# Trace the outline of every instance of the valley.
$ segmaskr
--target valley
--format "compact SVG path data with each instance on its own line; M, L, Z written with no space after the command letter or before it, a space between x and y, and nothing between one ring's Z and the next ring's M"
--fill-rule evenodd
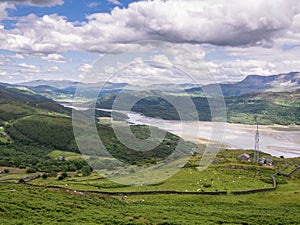
M208 1L166 0L0 0L0 225L296 225L300 224L300 27L300 1L290 0Z
M176 112L168 102L154 97L143 99L136 104L131 112L119 112L111 114L112 102L120 91L120 85L116 85L117 89L112 88L98 98L96 114L89 108L89 97L82 95L80 101L69 105L74 93L64 90L69 83L64 81L61 87L43 87L0 86L0 117L1 121L0 156L0 224L83 224L167 224L297 224L300 197L299 192L300 176L298 168L300 156L299 99L299 90L280 92L253 92L225 98L228 116L225 122L210 122L210 112L203 93L189 93L197 108L197 115L190 115L191 120L179 121ZM77 146L72 123L72 110L93 115L90 119L95 121L97 131L109 154L103 154L83 130L82 135L88 147L83 154ZM157 134L165 133L165 137L159 140L162 143L150 151L137 151L128 147L119 140L113 129L112 123L122 126L128 123L135 137L143 141L151 136L151 131ZM161 161L167 160L170 154L174 152L180 140L184 140L184 150L178 153L189 158L174 160L176 171L161 171L161 178L167 177L158 183L153 174L153 170L159 170ZM259 120L260 144L259 156L272 161L271 165L252 162L256 127L255 119ZM205 148L210 144L219 148L213 160L205 170L200 162L205 156ZM124 184L126 179L149 177L146 183L137 180L130 185ZM172 92L160 92L161 95L180 99L183 95ZM256 193L237 195L236 191L244 192L264 189ZM241 154L248 154L251 160L238 160ZM124 92L129 96L140 96L139 92ZM274 173L277 186L274 190L272 177ZM54 100L64 100L62 105ZM199 116L200 120L193 120L194 116ZM284 175L292 171L291 176ZM85 128L78 125L78 129ZM158 91L149 91L154 94Z

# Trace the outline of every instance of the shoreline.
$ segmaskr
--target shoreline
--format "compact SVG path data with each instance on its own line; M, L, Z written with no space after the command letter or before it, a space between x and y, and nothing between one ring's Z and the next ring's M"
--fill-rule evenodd
M236 149L253 150L255 142L256 125L225 123L194 121L184 121L164 120L147 117L137 113L128 112L127 115L129 117L128 122L138 125L151 125L175 134L183 138L191 141L200 142L205 139L209 142L218 142L230 149ZM274 126L266 125L259 126L260 138L260 151L278 157L283 156L286 158L295 158L300 157L300 127L296 126L288 127L290 126L282 126L278 125ZM183 125L185 129L182 129Z
M133 112L117 111L128 116L127 123L135 125L147 125L154 126L175 134L184 139L198 143L204 143L217 142L228 149L236 149L253 150L255 142L256 125L242 124L210 122L208 121L187 121L165 120L155 118L147 117L139 113ZM295 158L300 157L300 126L292 125L293 126L275 125L259 125L260 139L260 151L278 157L282 156L286 158ZM99 110L111 112L112 110L108 109L96 108Z

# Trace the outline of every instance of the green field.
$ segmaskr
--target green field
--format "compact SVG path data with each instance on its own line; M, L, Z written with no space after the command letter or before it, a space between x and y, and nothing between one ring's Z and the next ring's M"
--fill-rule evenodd
M13 142L9 136L5 131L4 127L0 126L0 143L5 144L9 144Z
M53 159L57 159L61 156L62 156L67 160L72 160L79 159L83 158L80 154L72 152L63 151L57 150L55 150L51 152L48 155L49 157Z
M100 174L95 172L90 175L85 177L78 173L73 173L68 177L61 181L54 177L43 179L39 179L32 181L33 184L42 185L54 185L83 191L87 190L104 191L119 191L123 192L138 191L164 190L175 191L201 192L222 191L230 192L236 190L244 190L260 188L272 187L272 183L269 178L277 171L286 165L287 162L293 161L298 164L299 159L281 159L273 157L274 162L276 166L269 167L254 165L249 162L238 162L236 156L245 151L221 151L217 157L218 163L211 164L209 168L203 171L199 172L199 163L201 155L194 156L182 169L173 176L166 180L157 184L151 185L145 185L141 184L134 186L128 186L115 183L105 178ZM276 178L279 185L286 185L288 184L287 180L288 178L280 176ZM139 173L139 168L146 172L143 167L135 167L135 173Z
M158 184L146 186L128 186L115 183L94 172L88 176L84 176L79 172L68 173L68 177L63 180L59 180L55 177L41 178L28 182L38 186L29 186L25 184L0 183L0 224L96 224L264 224L298 224L300 217L299 213L300 205L300 174L299 170L289 178L277 176L278 187L276 191L244 195L232 195L231 190L245 190L258 188L271 187L270 176L288 163L299 163L300 159L285 159L273 158L275 166L269 167L254 165L249 162L238 162L235 157L243 151L221 151L217 157L217 163L213 163L207 170L199 172L198 167L200 155L194 156L184 168L167 180ZM119 191L130 192L148 190L169 190L202 192L227 190L228 195L222 196L196 195L158 195L114 196L92 193L88 191L101 191L110 192ZM14 178L16 183L18 178L24 177L25 173L16 174L0 175L0 179L5 176ZM64 189L45 187L50 185L60 186Z
M162 190L189 191L189 192L216 191L223 191L242 190L253 189L261 187L271 187L272 184L265 182L269 177L269 173L264 171L258 174L252 171L247 171L243 169L234 169L219 167L213 167L201 172L194 168L188 168L180 170L177 174L165 181L158 184L152 185L127 186L115 183L106 179L103 179L102 176L95 173L93 176L85 177L81 177L71 176L62 181L58 181L57 178L38 179L31 182L35 184L50 185L56 185L64 187L67 185L67 187L76 190L82 190L117 191L139 191Z

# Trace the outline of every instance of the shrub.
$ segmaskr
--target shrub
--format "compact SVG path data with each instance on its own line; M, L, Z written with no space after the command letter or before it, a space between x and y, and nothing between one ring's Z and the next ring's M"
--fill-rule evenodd
M65 172L60 175L64 178L68 177L68 174Z
M35 173L36 171L36 169L31 167L27 169L26 172L27 173Z
M204 184L203 187L208 188L212 186L211 184Z
M55 172L51 172L47 175L50 177L57 177L57 173Z
M68 171L76 171L77 169L75 165L74 164L70 164L68 169L70 170Z
M91 174L91 170L90 166L84 166L83 168L82 166L81 172L82 170L82 175L85 176L89 176Z
M25 180L23 179L19 179L18 183L24 184L25 182Z
M8 169L4 169L4 173L6 173L6 174L10 172Z
M47 179L48 178L48 174L44 173L42 176L43 179Z

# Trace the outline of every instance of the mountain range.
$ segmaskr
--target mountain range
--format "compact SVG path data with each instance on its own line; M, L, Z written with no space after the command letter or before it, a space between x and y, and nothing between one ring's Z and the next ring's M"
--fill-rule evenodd
M15 85L18 86L25 86L29 87L40 86L51 86L60 89L62 89L73 86L76 86L81 83L80 82L65 80L32 80L32 81L16 83Z
M268 91L275 92L287 92L294 91L300 88L300 72L291 72L289 73L283 73L281 74L268 76L250 75L241 81L232 83L220 83L220 86L225 97L232 96L237 96L248 93L255 92L264 92ZM216 84L211 84L201 87L203 88L194 88L186 90L189 93L197 93L202 92L202 90Z
M250 75L241 81L232 83L223 83L219 84L223 92L225 99L228 115L228 122L252 124L257 116L261 118L261 124L280 124L284 125L295 124L300 124L300 72L291 72L268 76ZM67 99L71 101L79 85L81 92L76 94L89 101L89 98L99 91L99 84L84 84L79 82L69 81L52 81L38 80L17 85L0 84L0 117L13 116L18 117L31 111L36 111L36 107L42 110L48 110L58 113L70 114L69 109L64 108L55 103L62 102ZM172 85L150 85L144 88L138 87L134 88L126 83L106 83L100 93L97 103L97 107L110 109L118 93L122 91L128 95L128 99L144 96L146 90L152 97L146 98L142 97L141 101L135 104L132 110L151 117L160 117L164 119L179 119L176 111L170 103L161 98L155 98L155 93L160 93L160 96L165 96L169 98L176 98L184 102L184 97L188 92L191 98L194 102L198 111L200 120L210 120L210 114L209 105L207 99L211 96L205 96L204 92L205 88L213 88L215 84L211 84L196 88L191 84L182 84L179 89ZM12 106L12 102L18 103ZM28 109L33 106L35 109ZM184 92L181 88L186 88ZM194 115L196 119L198 115ZM14 99L16 96L18 100Z

